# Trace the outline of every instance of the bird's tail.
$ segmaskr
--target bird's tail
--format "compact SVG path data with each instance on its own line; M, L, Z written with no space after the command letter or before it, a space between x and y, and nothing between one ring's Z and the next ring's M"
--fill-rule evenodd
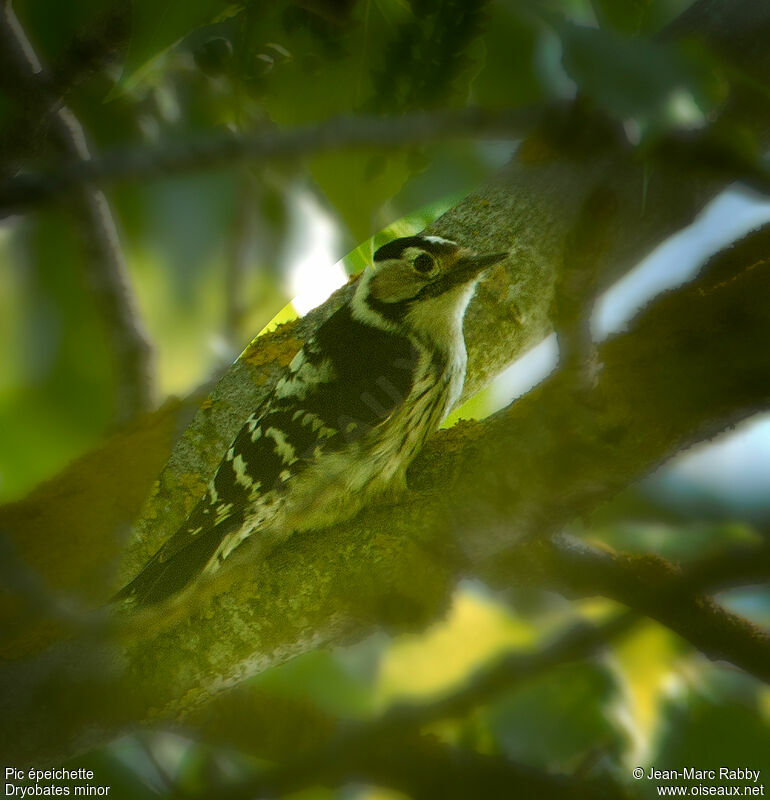
M237 521L231 518L208 530L194 535L190 534L187 523L159 550L137 575L112 598L113 602L130 601L132 605L139 607L152 605L163 601L180 592L202 573L217 551L224 538L238 525Z

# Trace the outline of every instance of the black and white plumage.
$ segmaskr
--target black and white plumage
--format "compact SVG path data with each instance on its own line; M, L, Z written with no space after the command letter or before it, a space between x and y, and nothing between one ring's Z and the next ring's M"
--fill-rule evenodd
M479 256L452 241L433 236L414 236L393 240L374 253L375 269L364 272L350 301L332 315L298 353L269 396L246 421L227 452L205 494L183 524L117 597L142 605L159 602L177 593L201 575L212 574L234 549L252 534L268 547L296 531L321 528L353 516L374 497L395 486L404 485L407 468L429 434L436 429L458 399L465 379L466 353L462 329L464 313L482 271L508 254Z

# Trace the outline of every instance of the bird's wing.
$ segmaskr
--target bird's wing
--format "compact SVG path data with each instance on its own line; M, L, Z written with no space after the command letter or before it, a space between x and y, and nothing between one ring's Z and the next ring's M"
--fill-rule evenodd
M418 353L408 340L355 322L345 305L326 322L294 358L287 373L276 385L270 396L246 421L220 464L207 492L178 530L128 585L121 590L115 599L131 598L140 604L155 603L179 591L207 566L227 538L242 530L247 513L252 512L267 495L291 490L291 478L330 452L338 452L384 423L409 395ZM259 520L249 517L249 523L259 528Z

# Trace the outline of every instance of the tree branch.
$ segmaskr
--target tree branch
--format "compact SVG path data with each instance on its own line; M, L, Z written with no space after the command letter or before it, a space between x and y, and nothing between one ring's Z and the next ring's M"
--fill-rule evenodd
M608 778L594 778L557 774L515 763L502 755L485 754L444 744L430 736L406 736L400 740L387 742L378 750L370 750L358 755L342 756L337 765L331 765L319 778L322 785L340 786L345 777L356 781L395 788L415 800L434 800L437 796L449 800L465 800L470 796L482 799L497 800L501 797L547 797L556 800L592 800L600 796L604 800L627 800L628 795L619 784Z
M91 19L85 28L74 36L64 53L50 69L37 75L39 82L45 82L45 92L36 91L16 99L18 113L3 130L1 135L3 156L0 172L7 179L19 170L23 159L40 155L44 149L45 142L58 109L75 87L109 62L126 41L130 31L130 9L117 1ZM0 76L0 81L11 96L19 90L14 84L14 69Z
M440 141L467 138L509 138L522 135L540 119L542 111L536 107L497 112L474 108L459 110L416 112L398 117L343 116L321 123L280 130L271 127L246 134L227 134L154 148L140 147L128 148L93 159L72 161L48 173L27 173L0 183L0 213L17 212L83 185L105 185L117 181L146 179L249 162L253 164L274 160L288 160L340 150L367 147L394 149Z
M153 348L140 317L120 245L116 225L106 198L102 190L80 185L75 195L74 215L80 229L85 251L86 276L110 342L116 374L116 421L124 422L154 405L154 383ZM23 97L31 96L34 107L49 109L56 108L52 118L52 132L56 149L74 165L90 164L91 158L83 128L68 107L58 104L58 98L52 93L43 68L13 10L10 0L5 0L0 11L0 35L5 59L16 79L14 90Z
M770 635L738 615L724 609L703 591L710 582L731 584L770 580L770 547L751 548L754 563L749 562L748 553L722 555L724 571L718 570L717 560L694 565L685 570L655 555L633 556L603 551L564 537L552 541L532 541L497 556L478 571L485 579L503 586L529 585L555 590L571 598L600 595L616 600L656 620L678 634L711 659L728 661L765 681L770 681Z
M461 719L477 707L494 702L499 695L560 664L588 657L626 631L639 619L637 611L623 613L597 627L582 626L570 629L534 653L512 652L489 661L455 689L437 700L394 707L375 720L350 723L339 732L339 721L312 706L265 695L247 684L230 691L187 718L181 732L202 740L216 742L282 765L259 778L257 783L235 789L233 795L274 791L285 791L329 779L330 768L337 778L352 777L358 765L380 749L380 743L410 741L429 725L448 718ZM609 554L559 538L551 542L534 542L516 548L478 573L503 588L526 586L554 589L572 596L595 595L591 582L595 580L603 594L620 599L617 591L607 592L606 586L622 584L636 563L615 565L623 556L607 558ZM691 564L683 572L661 559L640 559L632 581L635 588L644 573L650 579L645 592L636 591L642 602L630 604L638 609L655 600L658 607L682 601L689 605L716 583L723 588L769 577L770 546L764 545L716 555ZM726 565L723 575L717 568L720 563ZM658 572L664 572L665 583L659 580Z

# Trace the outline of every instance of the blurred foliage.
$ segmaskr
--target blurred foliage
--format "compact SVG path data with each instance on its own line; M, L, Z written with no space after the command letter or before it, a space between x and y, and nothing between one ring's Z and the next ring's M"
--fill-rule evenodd
M651 38L686 5L686 0L435 0L241 0L133 0L128 26L107 0L15 0L16 11L44 62L68 90L65 97L98 152L131 145L169 144L226 130L248 132L313 122L352 112L397 114L472 104L506 109L580 95L645 138L706 125L729 95L731 78L707 50ZM363 150L320 156L301 163L254 166L117 186L110 193L140 310L156 346L161 394L186 394L226 365L287 301L288 278L299 254L317 258L319 284L342 255L347 272L362 270L383 240L418 231L492 172L511 153L511 144L440 144L387 153ZM567 772L611 773L627 783L631 766L761 766L767 755L770 700L767 688L694 655L674 633L648 622L592 660L562 667L510 691L466 720L437 727L437 736L487 752L504 753L528 765ZM113 367L91 293L83 277L81 248L61 205L0 226L0 498L17 499L95 444L108 428L114 403ZM471 584L460 587L448 617L420 636L376 637L338 652L311 654L252 680L263 693L310 703L340 722L368 718L400 699L431 697L458 686L479 666L502 651L537 648L556 630L592 611L542 591L501 599ZM232 749L200 744L176 735L147 733L126 738L67 766L93 768L116 797L170 796L175 787L205 795L207 787L250 775L262 765ZM757 533L741 523L681 517L638 492L631 503L627 495L584 524L583 536L617 550L657 553L683 564L757 539ZM137 506L147 486L128 482L129 472L146 475L146 464L122 464L122 503L112 503L107 486L115 476L96 450L31 499L80 483L104 496L79 523L57 500L50 519L24 517L24 504L5 509L5 524L24 518L32 548L35 525L60 526L63 536L92 537ZM0 93L0 136L6 145L2 173L51 163L45 119L30 127L21 102L4 83ZM159 464L173 435L173 405L134 430L138 459ZM313 214L332 221L337 238L323 247L308 240L307 196L314 198ZM349 787L339 792L309 789L301 797L396 798L383 788ZM770 598L752 591L742 606L766 621ZM491 400L483 394L452 416L484 416ZM730 139L751 153L757 145L744 129L731 129Z

